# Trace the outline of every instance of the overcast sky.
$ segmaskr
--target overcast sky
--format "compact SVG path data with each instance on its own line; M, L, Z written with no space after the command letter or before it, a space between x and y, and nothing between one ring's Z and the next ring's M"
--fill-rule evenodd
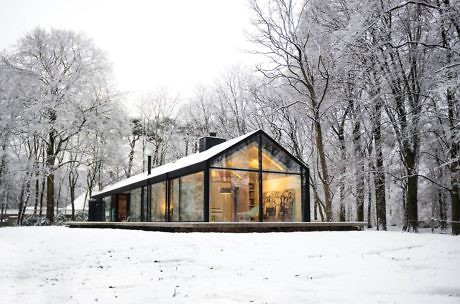
M165 86L174 94L179 93L184 98L190 95L198 84L206 85L221 74L225 68L239 63L248 64L255 60L252 56L241 51L249 48L244 32L249 26L249 13L246 0L132 0L126 1L116 0L0 0L0 50L8 49L23 35L38 26L48 29L51 27L68 29L86 33L98 47L106 51L113 64L116 79L121 90L136 93L143 93L160 86Z

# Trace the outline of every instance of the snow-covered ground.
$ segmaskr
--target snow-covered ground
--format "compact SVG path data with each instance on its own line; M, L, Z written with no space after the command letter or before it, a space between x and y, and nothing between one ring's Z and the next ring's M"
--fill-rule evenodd
M186 234L119 230L71 229L59 227L0 228L0 303L367 303L460 303L460 238L448 235L414 234L395 232L316 232L249 234L194 233Z

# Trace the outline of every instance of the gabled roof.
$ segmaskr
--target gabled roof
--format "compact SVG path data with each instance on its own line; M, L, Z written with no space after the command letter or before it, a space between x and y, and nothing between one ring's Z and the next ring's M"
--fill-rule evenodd
M128 188L133 185L141 183L148 180L171 172L202 163L230 148L238 144L261 130L256 130L222 143L202 152L195 153L158 167L152 169L149 176L146 171L110 185L98 192L93 194L93 197L101 197L112 194L116 190L122 190Z
M295 157L264 132L265 131L259 129L217 145L207 150L190 155L164 165L152 169L150 174L144 172L123 180L110 185L98 192L93 194L92 198L101 198L113 194L121 193L135 188L165 180L167 177L172 178L201 171L205 169L205 162L219 155L225 151L258 134L262 134L268 138L278 146L282 150L290 156L303 167L307 168L306 164Z

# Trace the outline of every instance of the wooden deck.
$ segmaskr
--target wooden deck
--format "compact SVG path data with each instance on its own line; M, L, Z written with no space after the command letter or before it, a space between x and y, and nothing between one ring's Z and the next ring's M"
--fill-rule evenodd
M241 222L237 223L229 222L212 222L208 223L196 222L189 223L169 222L71 222L66 225L71 228L95 228L118 229L142 230L149 231L172 232L216 232L237 233L260 232L285 232L308 231L356 231L361 230L368 225L364 222L308 222L280 223L266 222L262 223L254 222Z

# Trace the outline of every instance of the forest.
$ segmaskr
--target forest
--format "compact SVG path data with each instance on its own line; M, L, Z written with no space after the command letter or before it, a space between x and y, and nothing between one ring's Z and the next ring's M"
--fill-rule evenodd
M192 96L184 98L152 83L152 90L142 95L134 103L128 103L126 94L116 87L109 52L101 51L86 34L62 29L34 29L18 39L14 46L0 54L0 195L1 218L10 209L17 210L17 225L33 221L40 224L53 224L68 206L72 219L80 215L73 203L80 194L88 197L108 184L144 171L149 154L155 167L196 152L198 139L212 132L229 139L261 128L310 167L311 219L322 221L366 221L369 226L383 231L394 225L407 232L429 227L438 232L460 233L460 91L460 0L381 1L335 0L249 0L252 27L246 31L253 49L244 50L264 59L254 66L232 65L210 85L197 87Z

